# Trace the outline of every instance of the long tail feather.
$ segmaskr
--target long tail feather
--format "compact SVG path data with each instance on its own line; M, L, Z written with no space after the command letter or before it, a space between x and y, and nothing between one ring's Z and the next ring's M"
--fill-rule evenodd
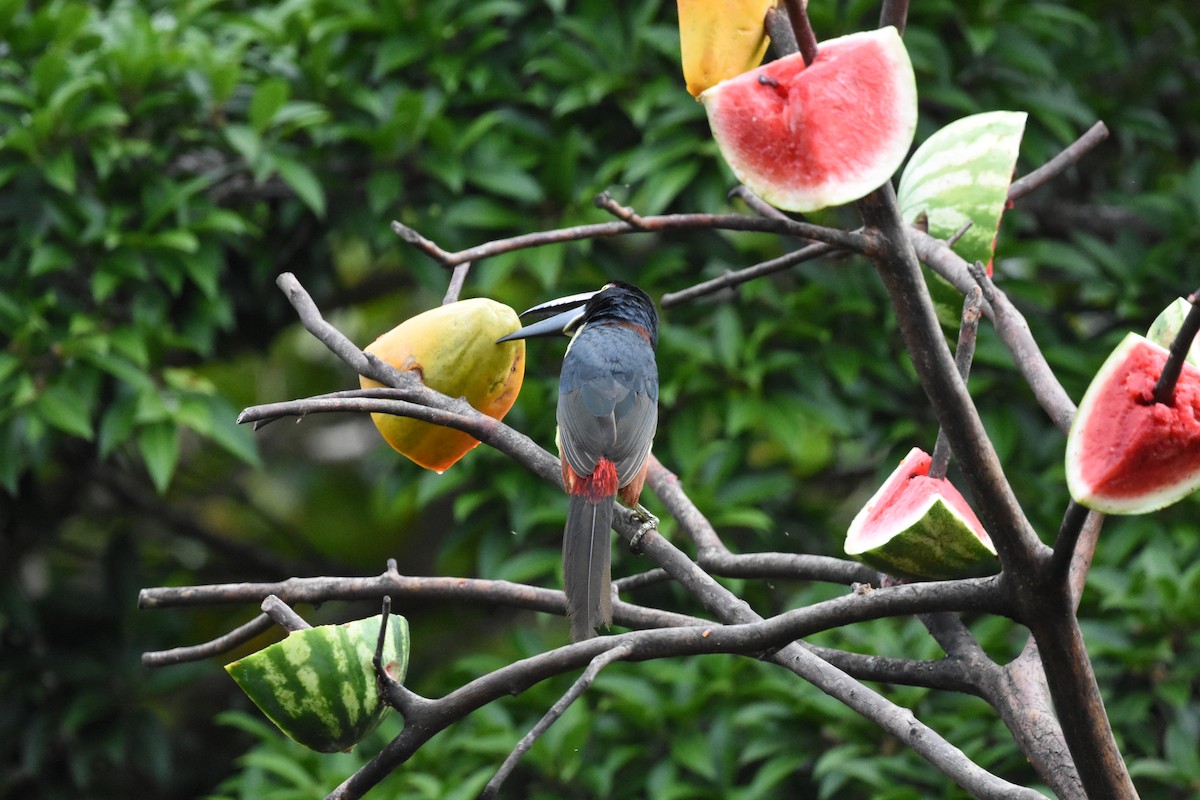
M611 625L611 527L614 510L614 497L607 497L594 504L585 496L573 495L569 498L569 506L563 546L564 585L571 624L571 639L576 642L593 637L597 627Z

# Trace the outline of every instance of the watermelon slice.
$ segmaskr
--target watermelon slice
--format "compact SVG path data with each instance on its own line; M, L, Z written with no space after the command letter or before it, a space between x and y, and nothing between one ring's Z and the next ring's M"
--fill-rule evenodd
M379 616L336 625L328 625L291 632L286 639L227 665L225 669L263 713L288 736L303 745L321 752L336 752L349 749L378 726L389 707L381 703L373 662L381 621ZM383 656L388 674L398 682L404 679L408 665L409 637L406 618L392 614L389 619L389 628Z
M738 179L761 198L783 210L806 212L855 201L885 183L901 164L911 144L917 120L916 82L906 48L894 26L873 31L856 33L820 43L816 59L807 68L800 54L793 54L717 84L700 95L720 151Z
M1151 325L1146 335L1149 340L1169 350L1183 326L1185 320L1192 308L1192 304L1185 298L1180 297L1160 313ZM1200 337L1192 342L1186 360L1193 365L1200 366Z
M954 579L996 570L996 549L967 501L947 479L928 477L932 457L918 448L913 448L883 485L858 513L850 525L845 544L845 552L892 576L916 579Z
M1153 511L1175 503L1200 486L1200 368L1185 361L1176 387L1172 406L1153 402L1153 390L1169 355L1167 349L1135 333L1129 333L1105 361L1084 395L1068 435L1066 461L1068 487L1073 500L1089 508L1109 514L1138 514Z
M967 263L984 262L990 276L996 238L1016 163L1027 117L1025 112L994 111L969 116L950 123L932 135L916 150L906 166L899 182L897 201L904 219L911 223L924 212L930 234L941 239L949 238L969 220L972 225L953 248Z

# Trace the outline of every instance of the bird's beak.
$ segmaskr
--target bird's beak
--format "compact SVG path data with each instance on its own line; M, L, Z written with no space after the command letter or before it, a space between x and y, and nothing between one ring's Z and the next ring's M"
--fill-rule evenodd
M553 315L526 326L497 340L497 344L513 340L560 335L573 332L573 328L582 320L587 303L597 291L592 291L569 296L537 305L521 313L520 317Z

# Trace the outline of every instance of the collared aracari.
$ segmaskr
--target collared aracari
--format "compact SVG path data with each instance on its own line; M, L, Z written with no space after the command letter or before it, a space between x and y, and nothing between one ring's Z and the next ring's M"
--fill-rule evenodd
M610 535L615 498L636 511L644 523L642 534L658 523L638 502L649 464L649 455L657 424L658 376L655 354L658 320L652 300L640 289L628 283L610 282L601 289L537 305L520 316L556 315L526 326L498 341L564 334L572 335L562 365L556 417L558 426L556 437L569 504L563 547L564 586L573 642L593 637L597 627L611 625Z

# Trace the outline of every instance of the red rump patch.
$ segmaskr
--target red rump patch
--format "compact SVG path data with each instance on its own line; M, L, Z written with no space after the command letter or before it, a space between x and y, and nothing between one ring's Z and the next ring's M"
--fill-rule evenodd
M577 476L568 467L564 472L570 471L573 479L568 479L568 492L573 495L583 495L593 506L616 495L618 488L618 476L615 464L606 458L601 457L591 475L585 476Z

